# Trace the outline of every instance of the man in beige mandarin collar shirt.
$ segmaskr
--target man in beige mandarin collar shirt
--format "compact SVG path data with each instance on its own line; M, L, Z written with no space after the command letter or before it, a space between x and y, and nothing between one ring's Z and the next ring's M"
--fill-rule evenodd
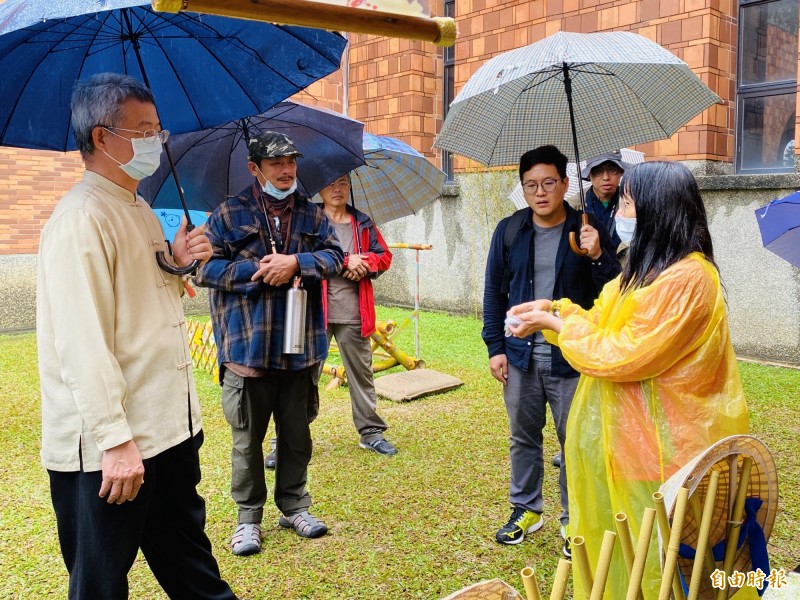
M127 599L127 575L140 547L158 581L170 597L229 599L236 597L221 577L204 530L205 506L195 487L200 479L199 450L203 437L180 294L182 280L159 269L154 252L167 249L159 223L150 207L136 194L138 181L156 170L168 132L162 132L151 91L130 76L103 73L76 85L72 101L72 123L86 169L83 179L60 200L41 235L37 294L37 333L42 400L42 463L48 471L62 554L70 576L69 598ZM210 259L212 249L201 227L188 232L183 224L172 243L172 261L179 266Z

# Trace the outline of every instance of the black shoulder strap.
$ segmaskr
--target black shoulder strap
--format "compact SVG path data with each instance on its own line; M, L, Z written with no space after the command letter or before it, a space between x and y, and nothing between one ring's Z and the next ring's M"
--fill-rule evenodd
M508 294L511 274L510 273L510 259L509 252L510 248L517 236L528 213L528 209L521 209L512 214L508 221L503 240L504 244L503 249L504 271L500 290L502 294Z

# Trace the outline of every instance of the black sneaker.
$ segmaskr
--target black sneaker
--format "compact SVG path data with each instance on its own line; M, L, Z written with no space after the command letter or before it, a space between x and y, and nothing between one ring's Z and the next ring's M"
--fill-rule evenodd
M572 558L571 551L571 537L572 536L568 535L567 529L568 525L561 527L561 533L564 543L562 548L562 552L566 558L570 559Z
M360 442L359 447L372 451L385 456L391 456L395 455L399 452L396 447L385 439L381 438L368 443Z
M496 532L496 541L503 544L510 545L521 543L527 534L535 532L543 526L543 520L541 515L520 507L514 507L508 522Z

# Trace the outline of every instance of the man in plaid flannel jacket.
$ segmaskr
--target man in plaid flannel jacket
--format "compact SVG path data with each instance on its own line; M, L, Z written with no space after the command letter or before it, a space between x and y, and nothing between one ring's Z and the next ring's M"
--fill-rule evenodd
M279 525L293 529L303 537L317 538L327 533L326 525L308 513L312 501L306 489L307 467L313 451L309 424L319 410L315 375L328 353L320 282L341 272L344 256L333 229L322 210L296 191L296 157L302 156L287 135L269 131L250 140L248 169L255 178L252 188L224 201L209 218L206 229L215 254L198 272L197 284L208 287L215 340L218 346L223 412L232 429L233 440L231 493L238 506L238 523L230 547L237 556L258 553L261 547L261 523L267 495L262 446L271 414L276 420L278 461L274 497L281 514ZM301 354L283 354L284 323L287 291L298 276L307 292L305 351Z

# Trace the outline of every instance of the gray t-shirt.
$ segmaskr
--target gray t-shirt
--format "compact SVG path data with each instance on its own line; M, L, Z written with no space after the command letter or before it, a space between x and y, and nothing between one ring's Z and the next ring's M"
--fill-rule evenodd
M342 324L360 324L358 283L347 279L340 275L338 275L328 280L328 322ZM351 255L354 251L354 244L352 222L333 223L338 238L344 252Z
M555 268L558 249L564 226L563 222L557 226L547 228L533 224L534 232L533 290L535 299L553 299L553 293L555 281ZM534 346L533 353L535 359L544 360L549 360L551 353L550 345L546 341L541 332L536 332L533 340Z

